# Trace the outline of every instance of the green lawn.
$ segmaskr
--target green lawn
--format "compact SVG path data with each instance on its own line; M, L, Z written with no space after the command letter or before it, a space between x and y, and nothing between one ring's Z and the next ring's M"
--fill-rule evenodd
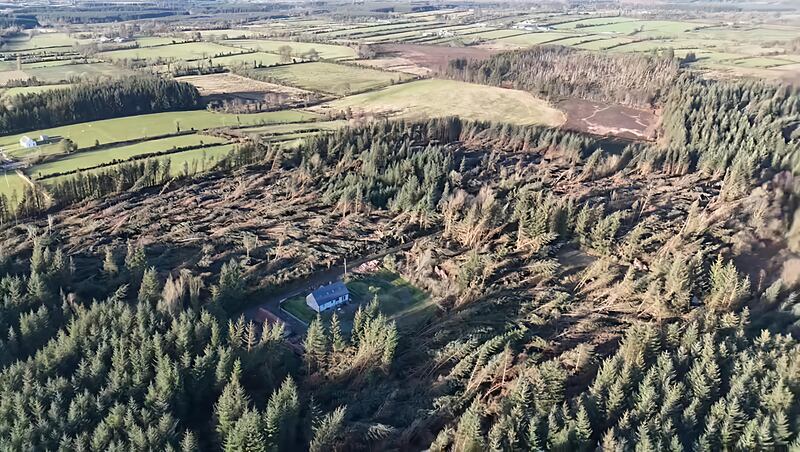
M565 119L564 114L530 93L521 91L448 80L431 79L406 83L363 94L342 98L320 106L321 110L329 109L344 110L350 108L356 111L378 112L415 119L456 115L466 119L505 122L516 124L539 124L555 126L562 124Z
M228 55L241 53L243 50L209 42L189 42L185 43L147 48L138 48L112 51L99 53L98 57L106 60L139 59L155 60L160 58L166 60L194 60L214 57L216 55Z
M205 110L186 111L159 113L96 121L65 126L13 135L0 138L0 147L3 147L13 155L20 157L32 151L28 149L19 149L19 139L23 136L38 137L43 134L52 137L62 137L71 138L80 148L94 145L96 139L101 143L110 143L175 133L178 125L184 130L194 129L199 130L218 127L245 125L262 125L306 121L318 118L317 114L292 110L240 115L209 112Z
M316 316L318 314L306 305L305 295L297 295L299 296L292 297L288 299L281 304L281 307L288 312L296 317L303 322L307 324L311 322Z
M292 54L298 57L312 49L316 50L319 54L320 58L334 60L351 59L356 57L356 52L352 47L319 43L309 43L288 41L268 40L245 39L243 40L230 40L224 41L226 44L264 52L274 53L278 53L280 48L284 46L289 46L292 50Z
M223 143L227 140L217 137L198 135L185 135L174 137L147 141L130 145L94 151L77 152L59 159L35 165L26 172L33 177L40 178L56 173L63 173L97 166L118 160L123 161L138 156L166 151L175 148L180 148L202 144Z
M359 92L391 85L393 81L404 80L411 78L409 74L390 72L339 64L323 62L314 62L310 63L295 64L259 70L258 72L279 83L318 92L336 95L346 95L353 92Z

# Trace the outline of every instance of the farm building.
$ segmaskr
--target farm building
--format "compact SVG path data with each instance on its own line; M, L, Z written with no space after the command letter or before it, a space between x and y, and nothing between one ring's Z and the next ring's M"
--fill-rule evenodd
M321 312L338 306L350 300L350 294L345 284L339 281L328 285L322 286L306 296L306 304L312 309L317 312Z
M29 137L27 136L23 136L19 141L21 147L26 148L32 148L37 146L37 142Z

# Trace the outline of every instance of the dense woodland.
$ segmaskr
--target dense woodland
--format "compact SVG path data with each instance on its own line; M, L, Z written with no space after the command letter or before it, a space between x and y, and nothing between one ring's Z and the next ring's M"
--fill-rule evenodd
M471 60L457 59L450 62L444 75L459 80L526 90L556 100L571 97L649 107L666 94L679 71L679 63L669 56L626 54L605 54L576 50L570 47L554 46L537 46L524 50L501 53L484 60Z
M82 82L69 88L15 96L12 104L0 104L0 134L8 134L102 119L168 111L193 109L200 107L200 95L195 87L187 83L147 76L136 76L110 80Z
M418 122L380 121L316 136L295 147L243 145L203 176L187 166L176 177L168 162L131 162L57 183L47 194L27 192L16 216L6 209L0 242L0 441L11 450L214 450L241 451L424 450L440 451L573 450L639 451L800 450L800 302L797 298L800 233L798 170L800 95L793 87L746 81L710 81L679 73L676 61L662 57L595 56L553 47L499 55L480 63L455 62L449 70L452 77L563 96L645 105L657 102L664 110L661 141L626 144L557 129L441 119ZM431 296L433 313L409 323L382 313L380 292L357 310L351 322L315 319L303 335L299 354L284 341L281 327L260 328L240 315L281 282L299 275L287 263L286 240L307 248L287 254L313 255L336 239L324 227L340 231L378 222L381 242L415 240L411 248L386 255L380 263ZM257 216L229 225L219 203L167 222L172 241L128 227L155 202L172 214L213 194L237 212L256 211L253 200L288 210L315 213L298 224ZM117 219L110 204L91 209L101 196L127 204ZM215 181L214 189L197 188L204 177ZM170 85L179 98L197 96ZM88 247L73 234L93 236ZM324 271L338 256L315 267ZM229 244L214 253L214 243Z

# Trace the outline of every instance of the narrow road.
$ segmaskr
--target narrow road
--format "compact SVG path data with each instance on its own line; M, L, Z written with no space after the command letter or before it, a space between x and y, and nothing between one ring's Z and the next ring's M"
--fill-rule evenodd
M327 283L333 282L341 278L344 272L344 264L314 273L305 278L297 280L282 288L276 293L269 296L264 302L246 309L242 312L247 320L254 320L259 307L269 311L284 321L294 334L302 335L307 330L307 325L282 310L279 305L285 300L298 295L309 293L316 288ZM399 251L410 249L417 240L438 235L439 231L434 233L416 238L406 243L363 257L347 262L348 268L353 269L365 262L371 261Z

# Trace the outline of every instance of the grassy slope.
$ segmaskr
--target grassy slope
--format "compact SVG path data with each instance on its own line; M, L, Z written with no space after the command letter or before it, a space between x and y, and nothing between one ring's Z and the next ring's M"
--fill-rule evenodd
M153 158L163 162L169 159L170 163L170 174L174 176L181 174L184 163L188 163L190 175L200 172L211 169L218 161L234 149L234 144L226 144L218 146L181 152ZM46 185L51 185L57 183L75 176L74 174L45 179L42 182ZM83 171L82 173L97 173L106 171L116 165Z
M297 122L317 118L315 114L293 110L242 115L215 113L204 110L160 113L111 119L78 124L13 135L0 138L0 147L7 147L12 155L22 156L28 152L19 148L19 138L24 135L35 137L44 134L54 137L68 137L81 147L92 146L97 139L102 143L116 142L173 133L177 130L176 123L180 123L181 129L186 130L193 128L197 130L219 127L242 125L256 125L276 123Z
M38 178L55 173L61 173L85 168L89 168L116 160L124 160L141 155L165 151L175 148L187 147L201 144L222 143L226 140L217 137L196 135L185 135L176 137L148 141L126 146L100 150L75 153L60 159L35 165L26 172L36 178Z
M563 113L552 107L546 102L526 92L455 81L434 79L417 81L390 87L377 91L344 98L331 102L325 106L343 110L348 107L370 111L396 112L400 116L414 118L457 115L467 119L486 120L519 124L529 124L560 125L565 119Z
M339 64L319 62L282 66L263 70L265 74L288 85L319 92L340 95L345 95L351 92L357 92L389 85L392 81L403 80L410 78L408 74L388 72Z
M21 200L24 189L28 186L27 182L15 172L11 171L10 172L0 171L0 194L5 195L10 203L12 201L12 197L16 196L17 203Z
M277 53L279 48L283 46L288 46L292 48L292 53L296 55L300 55L312 49L316 50L322 59L333 59L337 60L355 58L356 56L356 51L349 47L336 45L317 43L308 43L288 41L264 40L233 40L225 41L225 43L239 47L242 47L265 52Z

